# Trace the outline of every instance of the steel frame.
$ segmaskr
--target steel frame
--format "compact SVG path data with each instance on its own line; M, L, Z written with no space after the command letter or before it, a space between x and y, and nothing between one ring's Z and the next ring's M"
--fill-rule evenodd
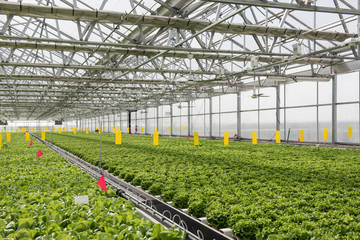
M301 0L284 2L252 0L221 0L199 1L184 0L148 2L129 0L131 8L128 13L110 11L113 0L99 0L98 6L90 6L80 0L54 0L50 1L38 0L31 4L0 1L0 118L6 120L78 119L80 125L88 125L86 119L109 114L114 116L123 111L143 109L182 102L189 102L201 98L210 98L210 109L212 97L224 94L237 94L237 133L241 134L241 91L271 87L276 88L277 98L276 130L280 130L280 93L279 86L300 81L320 81L336 79L336 75L360 70L358 57L360 52L357 25L360 21L360 1L335 0L331 2L320 0L309 5L302 4ZM334 96L333 111L333 130L336 131L336 96ZM318 13L325 14L331 20L323 24L318 19ZM298 17L303 12L314 18L304 19ZM293 48L295 43L304 53L295 52ZM189 135L191 127L188 119ZM333 142L337 137L333 132ZM213 119L210 113L211 124Z

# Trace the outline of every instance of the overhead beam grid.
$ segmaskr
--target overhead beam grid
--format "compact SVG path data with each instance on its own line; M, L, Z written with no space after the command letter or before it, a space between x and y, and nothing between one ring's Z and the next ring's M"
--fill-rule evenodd
M327 81L337 74L359 71L359 31L357 25L360 13L355 0L282 1L272 0L158 0L154 1L132 0L125 1L103 0L93 1L91 5L81 0L67 1L63 0L35 1L0 1L0 119L12 120L29 119L36 120L64 118L69 119L140 109L222 95L233 94L258 88L271 87L303 81ZM320 16L326 16L326 22Z

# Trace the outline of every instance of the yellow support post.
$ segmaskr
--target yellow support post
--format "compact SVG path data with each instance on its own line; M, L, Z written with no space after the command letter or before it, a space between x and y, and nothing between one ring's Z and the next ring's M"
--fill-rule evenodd
M353 130L351 126L349 126L348 129L348 138L352 138L353 136Z
M116 131L116 135L115 144L117 145L121 145L122 141L121 131L119 130Z
M300 142L304 142L304 130L300 130Z
M61 128L58 128L58 133L61 134Z
M198 132L194 132L194 145L197 146L199 145L199 136Z
M183 131L183 125L181 125L181 131Z
M141 130L142 133L144 133L144 127L142 127Z
M29 141L30 141L30 137L29 133L26 133L25 137L26 135L26 139L24 140Z
M229 143L229 132L225 132L224 135L224 145L228 145Z
M11 142L11 133L7 133L7 142Z
M116 127L119 129L120 129L120 126Z
M158 128L156 126L155 129L156 133L158 130Z
M41 140L45 140L45 132L41 132Z
M253 131L252 134L252 144L257 144L257 132Z
M98 132L100 135L101 133L101 129L99 127Z
M168 130L169 128L169 132L171 132L171 126L169 126Z
M76 128L73 128L73 134L76 134Z
M34 132L35 131L33 126L32 128L32 132Z
M328 140L328 132L327 128L324 128L323 131L323 140Z
M81 126L80 131L83 131L83 128Z
M281 143L280 137L281 135L280 136L280 131L276 131L276 143Z
M159 144L159 134L156 130L153 135L153 144L154 146L158 146Z
M88 126L86 129L86 134L88 134L89 133Z
M127 130L128 135L130 132L128 127Z
M49 130L47 126L46 128L47 132Z
M104 132L106 129L106 127L104 127Z
M115 129L115 128L112 128L113 132L114 135L116 130Z

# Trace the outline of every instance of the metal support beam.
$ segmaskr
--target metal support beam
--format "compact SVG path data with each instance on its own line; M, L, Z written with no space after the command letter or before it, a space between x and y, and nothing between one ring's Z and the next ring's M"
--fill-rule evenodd
M191 103L192 102L188 101L188 119L187 117L188 125L188 136L192 136L191 131L191 114L190 116L191 112Z
M129 109L128 114L128 123L129 133L133 132L131 130L131 112Z
M293 10L308 11L317 12L334 13L341 14L356 15L360 15L360 11L355 9L336 8L332 7L319 6L307 5L303 5L273 1L255 0L206 0L204 1L213 2L226 3L231 4L244 5L261 7L266 8L271 8L286 9Z
M156 126L159 133L159 106L157 106L156 109Z
M333 144L337 143L337 76L334 76L332 82L332 142Z
M237 133L238 137L241 137L241 92L238 92L237 95L237 104L236 102L237 106Z
M211 96L209 99L209 137L212 138L213 134L213 118L212 107L213 101Z
M200 31L209 26L209 22L205 20L186 19L162 16L129 14L109 11L76 9L59 7L52 7L28 4L7 2L0 2L0 13L5 14L11 14L19 16L44 18L68 20L77 21L77 20L89 22L96 21L100 23L108 23L130 25L138 25L156 27L165 27ZM296 29L282 28L240 24L235 23L231 24L227 23L221 23L206 30L207 31L213 30L219 33L240 34L253 34L267 36L274 36L288 38L293 37L307 39L313 39L335 41L343 41L348 38L357 37L357 34L351 34L331 32L315 31L308 31L304 29ZM359 13L359 11L355 11L354 13ZM249 4L253 2L248 1Z
M138 48L138 45L132 45L136 48L101 47L78 45L65 45L53 43L52 44L48 43L9 41L0 41L0 47L15 49L31 49L53 51L85 52L91 54L95 52L98 54L121 55L128 55L152 57L159 53L159 49L144 49ZM207 59L223 61L251 61L251 56L255 54L260 56L256 59L260 62L265 62L269 63L288 60L289 54L264 53L244 52L235 52L240 55L233 56L234 51L224 53L220 53L214 49L213 52L208 52L201 49L188 49L174 48L174 49L162 55L165 57L174 58L182 58L187 59L190 52L194 59ZM315 64L324 65L335 64L343 62L342 59L321 57L309 57L311 58L301 59L295 63L298 64ZM82 44L85 42L79 42Z
M276 130L279 131L280 131L280 85L277 85L276 88Z
M174 135L173 134L173 106L174 105L170 104L170 136Z

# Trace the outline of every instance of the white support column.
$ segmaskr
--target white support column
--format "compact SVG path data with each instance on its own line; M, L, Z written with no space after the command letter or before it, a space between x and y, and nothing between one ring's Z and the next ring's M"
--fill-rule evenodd
M170 132L170 136L174 135L173 134L173 107L171 103L170 106L170 128L171 126Z
M241 92L238 92L237 95L237 133L238 137L241 137Z
M287 139L287 135L286 122L286 83L285 85L284 83L283 88L284 94L283 92L284 100L284 110L283 108L284 114L284 141L288 140Z
M332 80L332 142L334 145L337 141L337 76L335 75Z
M156 116L157 114L156 119L156 126L158 130L159 133L159 106L157 106L156 109Z
M212 102L212 97L210 97L209 100L209 126L210 124L209 129L209 137L211 140L213 133L212 134L213 121L212 106L213 100Z
M276 87L276 130L279 131L280 131L280 87L279 83Z
M189 100L188 102L188 120L187 118L188 122L188 136L191 136L191 115L190 117L191 111L190 112L191 104Z

